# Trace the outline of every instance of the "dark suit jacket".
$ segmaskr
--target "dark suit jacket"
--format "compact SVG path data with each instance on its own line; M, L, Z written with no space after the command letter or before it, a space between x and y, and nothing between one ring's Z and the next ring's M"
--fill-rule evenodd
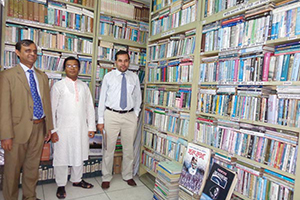
M0 140L12 138L15 143L23 144L27 142L31 134L33 125L33 102L29 85L24 71L20 65L18 65L10 69L0 72ZM50 92L48 78L46 74L39 70L35 68L36 76L38 80L39 84L39 89L44 111L46 128L45 135L48 131L53 129L51 108L50 99Z

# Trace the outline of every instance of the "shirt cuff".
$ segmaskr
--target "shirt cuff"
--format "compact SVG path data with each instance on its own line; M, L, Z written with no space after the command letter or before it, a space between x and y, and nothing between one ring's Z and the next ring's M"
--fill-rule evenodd
M51 130L51 134L52 134L58 131L57 127L56 129Z
M98 120L97 124L104 124L104 122L103 118L98 118Z

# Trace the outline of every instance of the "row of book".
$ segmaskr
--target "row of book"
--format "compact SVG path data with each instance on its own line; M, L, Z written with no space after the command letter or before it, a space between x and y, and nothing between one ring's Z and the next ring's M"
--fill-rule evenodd
M196 19L197 6L197 2L198 1L194 0L182 5L181 6L182 1L177 1L173 3L171 7L167 9L165 9L159 12L152 16L151 21L151 35L155 35L166 31L195 21Z
M159 86L161 87L153 86L148 86L146 90L146 94L145 103L155 106L161 106L173 108L184 109L190 109L191 97L191 88L190 86L186 87L183 86L177 87Z
M53 166L51 161L47 161L45 162L41 162L39 169L39 177L38 184L52 183L55 179L55 175ZM98 176L101 176L101 160L103 159L89 159L88 161L84 161L83 173L83 177L86 178ZM72 174L71 173L71 167L69 167L68 170L68 175ZM20 184L22 184L22 173L21 171L20 180Z
M148 7L144 4L140 2L128 0L105 0L101 1L101 12L115 16L142 21L148 22L149 20L149 7Z
M128 52L130 57L130 64L137 65L146 66L146 49L142 49L129 46L128 48Z
M37 60L34 64L35 67L41 69L41 70L52 71L63 72L63 64L66 57L72 56L77 57L77 56L72 54L58 53L46 51L43 51L37 55ZM4 68L10 68L18 64L19 60L15 52L15 47L13 46L9 46L11 47L5 48L4 55ZM91 57L82 56L78 56L78 57L80 64L81 68L80 69L79 74L91 74L92 66L92 61Z
M228 52L225 56L222 52L217 56L203 58L200 66L199 83L206 82L248 82L271 81L299 81L300 76L299 71L300 54L298 51L299 42L290 43L276 46L273 52L265 51L266 47L260 46L247 49L247 54L242 54L242 52L237 53L236 51ZM254 50L258 51L254 55Z
M6 31L6 36L5 41L8 43L15 43L21 40L25 39L29 39L34 41L37 46L42 49L55 49L68 51L73 52L89 54L92 54L93 45L93 41L90 39L79 37L71 34L67 34L54 31L52 31L26 27L12 24L7 24L5 31Z
M61 0L63 1L67 3L69 3L67 2L73 3L84 6L92 8L94 8L94 3L96 3L92 0Z
M118 18L108 16L104 15L101 15L100 18L99 34L102 35L111 36L117 39L125 39L130 40L141 43L146 43L146 40L148 36L148 24L144 22L133 22L126 20Z
M133 47L122 45L116 44L114 43L101 40L99 45L98 48L98 60L111 61L111 62L115 60L115 54L120 50L128 51L128 53L130 57L130 64L136 65L140 65L145 66L146 62L146 54L145 49L141 49Z
M275 8L272 12L273 16L271 34L269 39L273 40L281 38L292 38L298 35L300 35L300 3L296 1L290 1L285 4L281 4L284 2L277 3Z
M204 52L219 50L224 50L247 47L259 44L264 44L268 40L272 40L282 38L296 38L300 33L300 6L299 2L295 3L291 2L294 4L290 4L274 9L274 4L270 4L246 11L246 13L242 15L238 15L230 18L214 22L203 27L203 31L201 47L201 51Z
M256 161L292 174L295 174L298 146L297 147L298 137L296 136L269 130L262 131L256 130L254 126L252 130L246 129L242 127L238 128L233 128L220 125L213 125L213 120L210 122L200 120L196 125L195 138L198 142L206 144L225 151L233 155L238 155Z
M165 60L157 62L152 62L148 64L148 82L178 82L183 83L188 82L192 82L193 70L193 60L191 59L180 59L178 60L173 60L167 61Z
M145 119L145 124L150 125L154 127L160 131L163 132L174 134L180 136L187 137L188 135L189 119L189 114L181 112L177 112L169 111L166 109L158 108L158 107L154 109L155 108L146 107L145 110L145 114L144 121Z
M235 94L235 89L233 86L230 91L219 90L219 94L217 94L215 89L200 89L198 96L198 109L199 113L206 113L238 119L243 119L253 121L258 121L292 127L300 127L300 108L297 94L270 94L276 91L270 91L264 92L264 88L256 88L250 87L242 89L242 87L237 88L237 93Z
M210 51L223 50L234 49L243 47L247 47L253 45L262 44L266 42L270 36L269 31L269 27L271 23L271 19L270 15L266 15L262 11L263 15L262 16L255 13L248 14L235 16L234 18L230 18L223 21L218 21L211 24L205 25L202 32L201 52L206 52Z
M240 164L236 164L235 168L236 168L238 180L235 191L251 199L275 199L273 200L282 199L293 199L293 195L294 191L292 183L288 183L282 184L283 181L279 181L272 177L272 175L265 173L261 176L259 171L256 171L250 168Z
M46 25L53 25L78 31L83 32L93 32L94 13L84 8L82 8L63 3L58 2L50 1L46 4L41 4L36 2L24 0L20 1L13 0L20 5L14 5L8 4L8 16L11 17L20 19L27 23L33 23L38 22Z
M152 172L157 173L157 170L158 164L161 160L162 161L166 160L166 158L158 154L159 153L151 152L150 150L146 149L145 148L142 152L141 160L141 164L145 166L146 168Z
M37 68L42 69L40 70L54 71L63 72L63 64L66 57L65 55L61 55L60 53L49 52L43 51L43 54L39 56L35 64L36 64ZM79 74L91 74L92 68L92 61L91 57L79 56L78 55L78 59L80 63L80 67Z
M181 138L175 137L171 135L165 134L155 130L149 128L145 128L144 133L144 139L143 143L148 147L152 148L155 152L168 157L168 158L176 161L181 163L183 161L183 157L185 153L187 144L187 141Z
M237 183L235 187L235 194L239 194L244 196L250 199L256 199L260 200L271 199L277 200L282 199L293 199L294 191L294 180L267 169L264 169L246 162L238 160L233 157L228 157L221 154L215 152L213 157L212 162L218 163L219 165L229 169L237 173ZM241 198L233 194L233 199L237 200L241 200Z
M244 3L248 1L242 0L207 0L205 1L204 10L204 17L207 17L213 15L217 13L233 7L236 6L241 5L245 6Z
M189 0L153 0L152 3L152 11L154 12L158 10L162 10L164 8L173 7L177 7L179 3L180 7L183 4L185 4L191 1Z
M105 74L107 74L109 72L113 69L113 64L111 63L100 63L100 65L97 65L96 74L95 78L97 78L95 79L99 81L103 80Z
M149 44L148 47L148 52L149 52L148 56L149 60L154 61L156 60L168 58L180 56L187 56L193 54L195 49L195 30L190 30L192 31L188 31L183 34L172 36L168 39L159 40L157 43Z

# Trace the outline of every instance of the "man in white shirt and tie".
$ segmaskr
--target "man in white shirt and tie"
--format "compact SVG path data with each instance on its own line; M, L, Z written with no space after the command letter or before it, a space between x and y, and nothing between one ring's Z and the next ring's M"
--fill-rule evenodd
M107 190L110 186L110 182L112 178L112 170L114 154L118 134L121 133L121 141L123 148L122 177L130 186L137 186L133 178L133 145L136 135L137 119L140 111L141 99L141 93L139 79L135 73L128 71L130 60L128 52L120 50L115 54L115 64L117 69L106 74L103 80L98 109L98 122L97 127L102 133L104 129L106 133L106 140L107 142L102 161L102 188Z

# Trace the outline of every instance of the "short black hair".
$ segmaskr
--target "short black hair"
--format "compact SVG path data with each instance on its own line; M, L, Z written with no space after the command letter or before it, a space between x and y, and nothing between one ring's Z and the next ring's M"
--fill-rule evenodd
M16 50L21 51L21 46L28 46L32 44L36 44L31 40L27 39L23 39L25 40L22 40L18 42L17 42L15 46Z
M66 67L66 62L70 60L76 60L77 61L79 70L80 70L80 61L76 58L72 56L69 57L64 60L63 67L64 72Z
M117 61L117 56L120 55L125 55L125 53L128 57L129 60L130 58L129 53L128 52L123 50L119 50L115 55L115 61Z

